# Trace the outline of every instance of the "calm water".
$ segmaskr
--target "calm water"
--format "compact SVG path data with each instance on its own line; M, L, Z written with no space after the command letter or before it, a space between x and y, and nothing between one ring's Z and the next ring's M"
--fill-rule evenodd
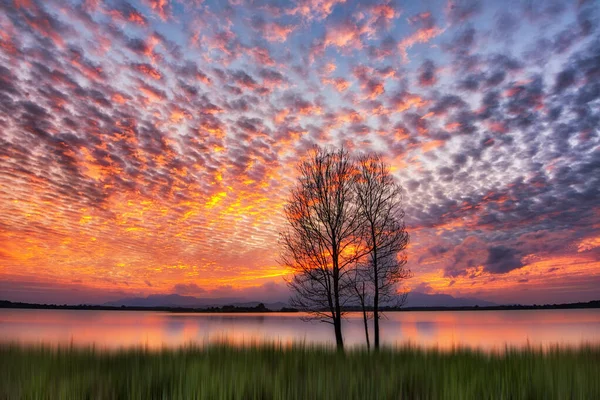
M332 328L329 324L302 321L299 314L289 313L254 314L206 314L124 311L21 310L0 309L0 341L33 344L41 343L83 346L93 345L104 348L146 346L152 348L173 347L191 343L202 345L215 341L225 341L237 344L244 344L276 341L288 344L294 342L334 344ZM382 339L386 344L401 345L409 342L418 346L448 348L456 345L480 348L485 350L500 349L509 346L561 344L566 345L578 345L582 343L600 344L600 309L582 310L555 310L410 312L387 313L387 320L382 321ZM365 341L360 313L350 313L344 324L344 334L347 345L360 345Z

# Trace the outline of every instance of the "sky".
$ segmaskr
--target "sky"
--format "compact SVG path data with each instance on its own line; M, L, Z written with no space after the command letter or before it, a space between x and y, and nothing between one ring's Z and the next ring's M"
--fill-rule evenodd
M296 165L313 145L345 146L353 153L380 152L403 187L407 229L410 235L407 266L414 272L405 289L508 303L558 303L600 299L600 1L510 1L196 0L0 0L0 298L17 301L61 303L99 303L124 297L172 293L202 297L234 297L260 301L287 297L284 277L290 272L279 263L278 233L284 225L283 207L296 177Z

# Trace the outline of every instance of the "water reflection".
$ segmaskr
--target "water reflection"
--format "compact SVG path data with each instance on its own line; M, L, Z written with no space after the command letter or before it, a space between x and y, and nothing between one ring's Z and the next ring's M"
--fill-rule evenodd
M419 335L425 337L433 337L435 334L436 327L434 323L431 321L419 321L415 323L416 330L418 334Z
M0 311L0 341L30 344L40 343L84 346L91 345L107 348L146 346L151 348L172 347L190 343L201 345L217 341L242 345L265 342L334 344L333 332L330 325L316 322L302 322L300 314L282 313L258 314L210 314L116 311L45 310L15 310L5 309ZM492 350L511 346L560 344L565 345L577 345L583 343L600 343L600 309L586 310L550 310L419 312L388 313L387 318L382 321L382 342L388 345L400 345L408 343L425 347L450 348L456 346L466 346ZM344 323L345 342L350 346L364 344L364 333L360 314L350 313Z

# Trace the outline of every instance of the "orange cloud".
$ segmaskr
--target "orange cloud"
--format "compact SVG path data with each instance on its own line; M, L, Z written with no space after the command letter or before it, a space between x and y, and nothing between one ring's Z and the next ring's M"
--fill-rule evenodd
M291 15L300 15L308 19L318 18L319 19L324 19L332 13L334 7L338 4L342 4L346 2L346 0L299 0L294 8L287 10L287 13Z
M162 78L162 74L155 68L148 64L134 64L133 67L134 69L155 80L161 80Z
M357 25L349 20L344 21L330 26L326 29L324 40L324 47L333 46L341 48L351 48L358 49L362 48L361 36L367 32L365 28Z
M158 16L164 21L170 18L170 4L169 0L144 0Z
M343 78L339 77L338 78L328 79L327 78L323 79L323 83L334 86L338 92L343 92L347 90L351 85L351 82Z
M445 31L445 28L436 27L430 12L424 12L408 19L411 24L417 24L422 26L415 32L402 40L398 43L398 48L405 63L409 61L407 50L413 46L420 43L426 43L438 36Z

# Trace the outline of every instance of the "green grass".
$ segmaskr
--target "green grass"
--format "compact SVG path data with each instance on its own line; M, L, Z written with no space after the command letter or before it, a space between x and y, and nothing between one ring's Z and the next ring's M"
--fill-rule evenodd
M555 347L545 351L533 348L511 349L494 355L459 348L449 352L413 348L385 349L377 353L356 350L340 353L332 349L301 346L286 349L276 345L245 348L238 348L218 345L206 348L185 347L174 350L150 351L142 349L115 351L100 351L91 349L36 347L21 347L17 345L0 345L0 398L17 399L302 399L424 399L437 398L460 399L600 399L600 346L586 346L575 348Z

